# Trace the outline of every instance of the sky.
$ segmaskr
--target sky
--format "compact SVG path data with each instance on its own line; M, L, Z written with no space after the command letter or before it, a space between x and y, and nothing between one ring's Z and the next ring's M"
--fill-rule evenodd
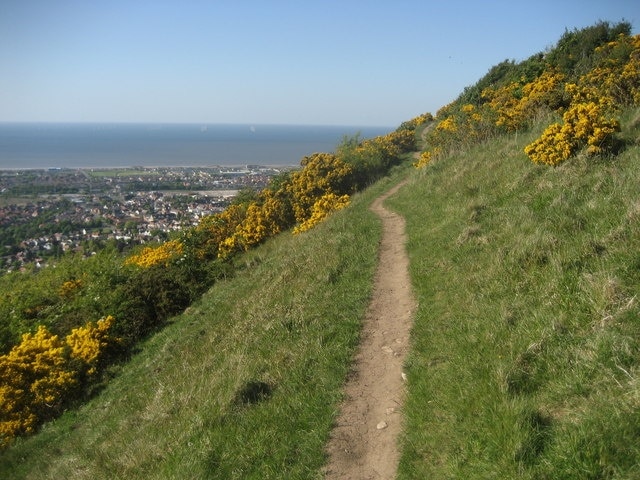
M0 122L108 122L276 124L394 126L425 112L436 113L438 109L456 99L465 87L475 84L494 65L506 59L520 61L553 46L566 30L579 29L602 21L631 23L634 35L640 31L640 3L636 0L437 0L312 0L174 0L1 0L0 5Z

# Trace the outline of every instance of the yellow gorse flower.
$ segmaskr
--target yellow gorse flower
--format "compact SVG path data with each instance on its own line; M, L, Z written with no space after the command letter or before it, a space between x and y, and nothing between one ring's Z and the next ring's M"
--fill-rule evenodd
M64 282L59 289L59 293L60 297L65 298L70 298L76 294L80 290L82 286L82 280L70 280Z
M534 162L555 165L569 158L582 148L586 147L586 153L590 155L599 154L610 144L614 134L620 130L620 123L613 115L622 105L640 103L640 36L630 37L621 34L618 39L596 49L596 54L601 54L601 61L575 83L567 83L564 87L571 100L562 117L563 123L550 125L537 140L525 147L525 152Z
M167 264L173 259L177 258L183 254L183 244L177 240L172 240L164 243L157 247L145 247L140 253L130 256L125 262L125 264L135 265L144 268L148 268L155 265L162 264Z
M457 132L458 128L455 122L455 121L454 117L450 116L437 123L436 130L452 132Z
M304 168L292 174L289 187L293 202L293 210L296 221L303 224L312 214L312 209L317 199L328 193L343 194L345 189L349 188L350 183L349 179L352 173L352 167L333 154L325 153L317 153L303 159L301 163Z
M9 353L0 356L0 448L9 445L14 438L19 435L32 433L40 423L56 415L72 393L79 385L83 372L92 375L96 373L98 364L107 348L118 341L109 335L109 330L114 322L113 316L73 330L64 340L49 332L45 326L39 326L35 333L24 334L20 343L14 346Z
M294 233L296 234L304 232L312 228L325 219L328 215L349 205L350 199L349 195L345 195L339 196L333 193L327 193L314 202L311 212L311 216L294 229Z
M425 151L420 154L419 159L415 162L413 163L414 167L419 168L425 167L431 161L432 157L432 152L428 151Z
M110 336L109 331L115 321L114 316L108 316L95 322L97 323L89 322L84 326L73 329L70 334L66 337L65 342L70 348L70 353L72 358L80 360L86 365L88 375L94 375L97 371L97 366L102 354L115 340Z

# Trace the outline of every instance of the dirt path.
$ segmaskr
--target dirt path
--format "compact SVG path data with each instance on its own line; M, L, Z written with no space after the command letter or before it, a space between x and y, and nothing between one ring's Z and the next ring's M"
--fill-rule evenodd
M402 182L374 201L370 208L382 218L383 232L372 298L365 319L360 346L345 391L345 399L327 448L329 461L325 471L326 479L391 479L395 477L399 454L397 443L402 424L401 408L404 396L403 374L402 369L407 348L413 313L415 308L408 271L409 262L404 247L406 237L404 218L384 208L383 201L405 184Z

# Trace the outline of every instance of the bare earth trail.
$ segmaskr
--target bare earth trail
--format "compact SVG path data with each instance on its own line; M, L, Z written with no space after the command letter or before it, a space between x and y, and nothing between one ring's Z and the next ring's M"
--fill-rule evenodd
M360 346L355 358L351 374L345 387L345 399L327 447L329 459L325 472L326 479L356 480L391 479L395 477L399 456L397 441L402 427L401 409L404 397L403 373L402 368L409 345L409 337L415 305L408 270L409 261L404 247L406 239L404 218L386 209L382 203L401 188L405 182L401 182L373 202L370 209L381 217L383 224L383 233L379 253L379 259L371 301L365 317Z

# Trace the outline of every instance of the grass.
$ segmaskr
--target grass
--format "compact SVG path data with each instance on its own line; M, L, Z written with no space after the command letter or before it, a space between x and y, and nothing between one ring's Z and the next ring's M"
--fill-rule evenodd
M406 217L412 281L419 305L412 333L412 346L406 367L409 379L399 479L439 478L546 479L631 479L640 477L640 164L640 109L623 117L624 150L615 158L576 158L556 168L533 166L522 151L541 131L505 137L411 171L408 184L386 204ZM305 235L282 235L241 258L243 268L235 278L219 283L162 332L151 338L100 394L83 407L47 425L40 434L20 441L0 456L0 478L21 479L321 478L324 450L372 286L380 224L367 208L372 200L408 174L400 171L355 198L352 205Z
M413 349L407 364L410 385L399 478L636 478L640 477L640 397L638 387L640 368L640 198L639 110L632 111L625 117L627 148L617 158L591 159L581 157L556 168L533 166L521 151L536 134L501 139L442 160L419 172L390 204L407 219L411 273L419 301L412 337Z
M393 182L389 180L354 198L351 208L340 212L309 233L296 236L284 234L240 258L241 270L234 278L219 283L198 302L143 345L130 363L124 365L107 387L82 408L46 425L38 435L22 440L0 456L0 478L128 479L215 478L226 479L317 478L325 460L324 448L342 394L341 390L358 337L360 325L370 295L381 229L380 221L367 209L371 201Z

